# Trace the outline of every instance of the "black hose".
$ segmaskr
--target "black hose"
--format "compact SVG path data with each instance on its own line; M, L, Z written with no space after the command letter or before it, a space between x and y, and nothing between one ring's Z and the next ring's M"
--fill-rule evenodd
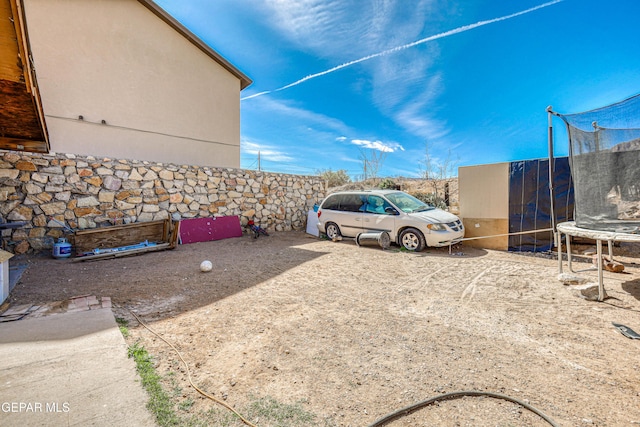
M524 402L508 396L496 393L477 391L458 391L439 395L406 407L389 414L369 425L368 427L380 427L396 419L410 414L426 406L438 401L452 399L467 396L486 396L506 400L517 404L534 413L546 421L552 426L559 427L553 420L539 410Z

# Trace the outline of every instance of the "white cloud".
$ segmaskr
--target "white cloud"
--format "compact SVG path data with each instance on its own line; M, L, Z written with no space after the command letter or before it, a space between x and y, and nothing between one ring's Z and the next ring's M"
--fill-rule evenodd
M326 70L309 75L274 90L266 91L243 98L248 99L287 89L311 80L360 63L370 63L372 59L390 56L395 57L389 61L399 61L396 54L433 41L484 26L521 16L558 3L564 0L555 0L511 14L462 26L410 42L405 42L423 31L426 7L431 4L431 0L425 0L417 7L406 8L405 2L398 2L399 9L385 7L389 4L382 2L383 7L368 9L364 7L349 10L350 2L319 0L271 0L268 5L276 16L271 22L292 40L324 57L331 58L354 56L354 48L357 55L367 52L375 52L343 63ZM429 60L416 66L415 53L410 62L413 66L408 71L415 75L424 75L429 65ZM384 61L377 61L371 66L383 77L380 81L384 84L389 83ZM392 73L407 72L407 68L392 62L390 65ZM399 20L395 13L399 10L404 10L406 15ZM353 2L356 7L361 2ZM404 89L409 87L404 81ZM403 82L395 78L395 82ZM413 9L413 13L406 13Z
M294 159L284 152L279 150L279 148L271 146L266 144L261 144L245 140L241 142L241 150L243 153L257 156L259 154L262 159L268 160L276 162L288 162Z
M299 49L327 58L336 59L343 59L363 51L377 50L380 46L372 45L367 49L371 33L371 22L376 20L376 14L381 12L368 3L337 0L268 0L265 5L267 10L273 17L267 22L291 43L297 45ZM353 40L359 40L358 46L354 45Z
M435 0L417 0L408 7L405 2L382 0L367 3L338 0L267 0L255 7L262 7L268 17L266 23L276 29L279 34L302 51L309 52L340 65L306 76L276 89L247 96L243 100L253 98L251 102L243 103L243 109L257 108L276 116L292 118L290 122L303 124L308 132L316 134L310 140L318 140L333 135L349 135L355 132L339 119L297 107L295 103L276 100L264 95L285 90L311 80L360 63L368 74L372 92L372 101L379 111L405 130L429 143L439 145L446 144L450 130L446 122L438 119L438 103L444 92L443 77L436 68L440 53L438 44L431 42L487 25L518 17L558 3L563 0L554 0L508 15L461 26L434 34L429 22L443 11ZM350 139L351 144L384 152L405 151L400 144L371 139ZM348 138L331 136L336 142L345 142Z
M327 70L308 75L279 88L246 96L243 100L251 99L290 88L305 82L363 62L368 62L367 66L376 69L382 65L379 61L373 63L369 60L395 52L399 49L397 45L416 38L422 33L425 23L425 16L429 14L429 9L436 0L420 0L412 3L409 8L405 3L382 1L368 3L319 0L272 0L266 4L273 16L269 21L283 36L302 50L332 61L348 61ZM415 69L415 64L408 64L406 60L402 67L395 67L395 72L409 65ZM369 52L376 52L355 60L348 60ZM398 60L388 59L393 62Z
M260 114L266 117L271 116L274 122L285 119L290 123L301 123L308 127L317 128L341 134L350 133L349 127L342 121L338 119L302 108L297 107L293 101L286 101L268 98L255 99L256 102L249 103L242 108L246 110L253 109L260 112Z
M383 152L388 152L390 153L398 151L404 151L404 148L400 144L393 142L389 142L385 143L378 140L374 141L358 139L352 139L351 143L355 145Z
M405 99L404 103L395 107L390 113L396 123L411 133L427 140L437 140L446 136L450 131L446 122L435 118L437 115L436 101L443 89L440 76L439 74L429 78L424 90L413 94L411 99Z

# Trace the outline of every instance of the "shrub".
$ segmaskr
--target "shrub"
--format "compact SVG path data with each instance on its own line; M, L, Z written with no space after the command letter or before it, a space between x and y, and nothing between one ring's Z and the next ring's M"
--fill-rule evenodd
M381 189L398 189L398 185L395 182L395 181L389 178L386 178L377 186Z
M428 204L436 207L442 209L448 209L443 199L439 197L433 193L425 193L419 192L417 193L413 193L412 195L422 201Z
M332 171L331 169L321 171L316 172L320 177L326 181L329 188L337 187L351 182L351 178L350 178L345 170Z

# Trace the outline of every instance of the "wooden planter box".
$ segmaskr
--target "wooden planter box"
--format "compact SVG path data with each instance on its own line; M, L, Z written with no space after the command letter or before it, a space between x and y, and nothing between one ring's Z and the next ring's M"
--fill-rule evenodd
M177 243L177 227L172 225L171 219L136 223L76 231L69 239L74 248L76 256L73 260L78 261L101 259L117 257L175 248ZM137 248L114 251L107 250L121 247L137 245L143 242L155 243L154 245Z

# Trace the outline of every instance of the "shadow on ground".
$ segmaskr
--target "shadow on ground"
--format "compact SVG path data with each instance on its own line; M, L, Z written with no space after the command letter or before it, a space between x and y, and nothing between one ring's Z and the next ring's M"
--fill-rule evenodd
M315 242L316 238L302 233L290 232L254 239L247 236L217 241L180 245L175 249L107 260L75 262L71 259L55 259L46 254L19 260L29 265L9 297L10 304L45 304L84 295L94 295L99 298L111 297L116 314L125 316L129 308L143 314L147 320L153 321L171 317L212 303L271 279L292 268L323 255L323 252L305 249L297 246ZM210 260L213 264L213 270L204 274L198 267L203 260Z
M640 279L637 279L629 281L623 283L622 285L622 289L638 300L640 300Z

